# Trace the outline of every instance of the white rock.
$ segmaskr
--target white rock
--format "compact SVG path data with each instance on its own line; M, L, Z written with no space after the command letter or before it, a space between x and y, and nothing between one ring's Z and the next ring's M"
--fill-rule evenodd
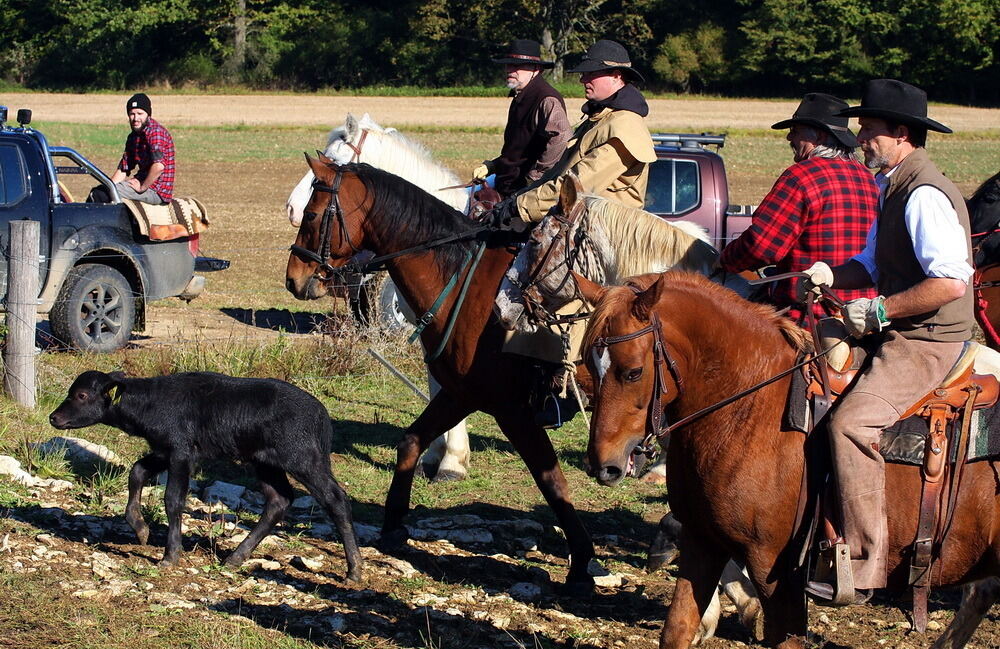
M612 588L620 587L624 582L624 575L620 573L614 573L604 576L595 576L594 579L595 585L603 587Z
M260 558L252 558L243 563L243 567L252 570L257 569L278 571L281 567L281 564L277 561Z
M34 478L34 484L33 486L47 489L51 491L58 492L66 491L73 488L75 486L72 482L60 479L52 478L42 479Z
M542 590L538 585L528 582L519 582L510 587L507 591L514 599L524 602L533 602L541 598Z
M293 500L291 504L291 508L297 510L321 509L319 505L312 496L306 495Z
M91 564L94 574L103 579L108 579L117 574L119 567L118 562L102 552L94 552L91 556L92 561Z
M206 487L202 495L202 500L209 504L220 502L230 509L238 509L240 505L242 496L247 488L239 485L217 481Z
M0 475L6 475L18 483L27 486L35 486L36 478L22 469L19 461L12 457L8 456L0 456Z
M421 574L410 563L404 560L389 556L381 557L381 562L402 575L404 577L409 578Z
M358 538L358 542L363 545L369 545L377 541L380 533L378 528L375 526L355 522L354 524L355 532Z
M318 557L311 558L297 555L291 559L291 564L300 569L310 572L316 573L321 571L323 567L323 563L322 558Z
M33 445L36 450L46 454L61 454L73 465L74 469L87 470L99 469L106 470L110 468L124 468L124 463L120 457L106 447L81 438L65 436L56 436L45 442Z
M926 626L927 630L936 631L941 630L942 626L940 622L933 620L928 621Z
M444 517L432 517L420 520L416 525L419 527L427 529L452 529L465 527L482 526L486 524L486 521L477 515L467 514L461 514L457 515Z
M442 605L447 602L446 598L430 593L419 593L413 598L412 603L417 606L427 606Z
M319 619L320 621L327 630L334 633L342 632L346 626L346 618L342 615L337 615L327 616Z
M55 538L50 534L41 533L43 534L38 534L35 538L35 540L46 545L53 548L56 544Z
M412 537L417 540L430 541L442 539L450 541L454 543L475 544L491 544L494 540L493 534L489 530L481 528L447 529L415 527L411 530Z

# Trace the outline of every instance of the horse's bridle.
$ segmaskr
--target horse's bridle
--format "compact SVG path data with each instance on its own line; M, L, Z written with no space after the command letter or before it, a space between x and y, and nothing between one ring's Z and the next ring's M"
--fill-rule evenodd
M663 369L667 367L675 384L678 396L683 393L683 382L676 363L664 342L662 336L659 318L654 312L650 318L650 324L642 329L623 335L597 338L592 345L596 349L605 349L612 345L636 339L648 333L653 335L654 378L652 399L649 408L649 416L646 436L636 449L649 457L656 453L653 442L669 434L671 427L665 419L661 395L667 394L668 388ZM635 293L639 292L636 287L628 285Z
M569 215L550 213L549 218L555 218L558 224L558 232L552 239L540 262L535 264L533 270L525 280L517 283L528 311L540 322L553 323L558 319L545 308L541 301L530 294L529 290L536 287L564 265L567 271L563 279L556 288L555 292L561 291L572 277L570 271L574 266L580 253L581 246L587 235L584 227L577 228L576 235L571 239L571 232L585 206L583 201L575 206ZM562 239L567 253L564 262L546 271L545 268L554 250L556 241ZM573 300L581 297L579 287L574 285L574 295L569 299Z
M652 442L666 437L669 433L767 386L826 355L850 336L840 339L821 351L808 355L787 369L731 396L696 411L671 424L664 419L660 395L667 392L662 369L666 364L676 385L678 396L683 393L683 383L676 364L663 340L658 315L652 312L649 325L634 332L617 336L596 338L592 348L606 348L610 345L638 338L650 332L654 337L654 385L647 434L636 448L638 452L651 456L656 452ZM783 275L752 281L751 284L785 278L789 276L800 277L805 273L789 273ZM827 299L840 300L825 287L820 287ZM812 326L815 343L819 348L819 340L815 335L817 328L814 320ZM637 294L642 291L630 283L627 287ZM807 308L808 312L812 313L812 301L810 298ZM595 387L595 393L600 391L599 381ZM824 384L829 384L824 375Z
M349 162L355 163L360 162L361 152L370 129L362 129L360 137L357 146L348 141L344 140L345 145L349 147L354 153L354 154Z
M331 243L334 219L339 225L342 241L346 241L353 254L360 252L351 239L344 218L343 210L340 202L339 193L343 177L343 171L337 166L333 181L330 185L326 185L317 177L312 184L313 192L325 192L331 194L330 200L323 213L320 228L320 234L321 238L318 253L294 244L290 246L290 251L304 261L310 261L318 264L316 275L320 281L328 281L344 269L337 269L330 265L331 256Z

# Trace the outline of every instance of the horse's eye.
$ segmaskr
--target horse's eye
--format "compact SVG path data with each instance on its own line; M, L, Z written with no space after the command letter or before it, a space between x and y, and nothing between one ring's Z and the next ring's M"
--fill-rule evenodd
M311 221L315 219L318 215L318 213L313 211L305 211L303 215L304 217L307 221Z
M636 382L641 378L643 371L642 366L637 368L633 368L625 372L623 378L625 382Z

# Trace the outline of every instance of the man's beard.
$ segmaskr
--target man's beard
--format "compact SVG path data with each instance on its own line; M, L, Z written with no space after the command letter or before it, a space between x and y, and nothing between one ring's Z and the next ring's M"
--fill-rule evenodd
M523 89L519 81L511 79L507 79L506 84L509 89L517 91Z
M885 154L879 154L870 150L865 150L864 152L865 166L871 169L881 169L889 166L889 160Z

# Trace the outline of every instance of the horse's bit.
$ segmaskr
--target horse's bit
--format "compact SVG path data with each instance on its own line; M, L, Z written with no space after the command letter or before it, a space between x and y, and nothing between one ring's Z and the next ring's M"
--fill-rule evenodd
M291 252L305 261L316 262L319 266L316 275L320 281L328 281L344 269L336 269L329 263L332 257L331 252L331 243L334 217L339 225L342 241L346 241L353 255L361 251L354 246L344 220L344 216L339 197L339 193L343 177L343 171L338 167L333 181L330 185L326 185L318 178L312 183L313 191L326 192L332 195L323 213L320 228L321 239L318 253L294 244L290 248Z

